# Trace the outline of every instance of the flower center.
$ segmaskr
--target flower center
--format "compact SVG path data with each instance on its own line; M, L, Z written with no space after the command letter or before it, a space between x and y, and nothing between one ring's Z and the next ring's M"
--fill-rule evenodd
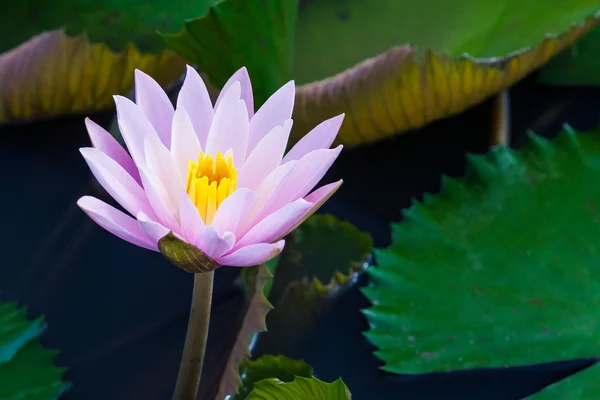
M192 202L196 207L201 217L206 224L211 224L217 209L224 200L235 191L236 187L237 170L233 164L233 157L227 151L225 156L220 152L217 153L215 158L200 151L197 161L188 160L188 168L186 188L187 193Z

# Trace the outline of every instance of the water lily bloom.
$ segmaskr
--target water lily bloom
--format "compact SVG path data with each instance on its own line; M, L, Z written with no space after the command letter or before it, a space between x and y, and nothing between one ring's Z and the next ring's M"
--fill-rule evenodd
M118 124L129 153L105 130L87 118L86 123L93 147L79 149L96 179L129 215L93 197L83 196L77 203L89 217L102 227L122 239L141 247L161 252L175 264L188 264L200 255L216 265L250 266L259 264L276 256L284 246L282 238L318 209L341 185L341 180L313 190L340 153L342 146L330 149L343 120L343 115L336 116L318 125L285 154L291 128L295 89L294 82L290 81L271 96L258 111L254 112L251 83L246 68L239 69L225 85L213 107L205 85L196 71L188 66L186 77L174 107L161 87L149 76L138 70L134 71L136 104L123 96L115 96Z

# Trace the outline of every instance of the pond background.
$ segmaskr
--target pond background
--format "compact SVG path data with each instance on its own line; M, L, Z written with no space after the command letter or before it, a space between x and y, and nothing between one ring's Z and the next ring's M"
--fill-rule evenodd
M82 115L1 127L0 161L3 261L0 271L0 291L3 300L15 300L29 307L31 317L44 313L49 327L42 337L43 346L62 350L56 364L70 368L65 377L73 386L63 399L110 400L130 399L169 400L178 368L187 322L193 277L169 265L160 255L131 245L100 229L76 205L77 198L88 193L110 201L95 182L77 148L89 146ZM490 139L492 101L487 101L462 114L376 144L345 150L324 179L326 183L343 177L345 184L321 210L348 220L372 235L377 248L390 244L389 222L401 220L401 210L424 193L439 191L441 173L459 177L464 171L466 152L485 153ZM587 360L540 366L404 377L378 371L379 362L372 354L373 348L360 333L368 328L360 309L369 305L356 286L344 294L316 328L287 356L306 359L320 379L331 381L341 376L356 400L393 399L517 399L590 364ZM554 88L537 84L535 73L510 90L512 144L518 146L529 129L548 137L557 133L564 121L583 131L595 128L600 121L600 88ZM205 375L212 378L203 382L199 398L214 400L219 378L241 319L242 291L232 283L238 271L231 267L217 271ZM113 115L112 111L89 115L106 128ZM367 284L365 275L358 284Z

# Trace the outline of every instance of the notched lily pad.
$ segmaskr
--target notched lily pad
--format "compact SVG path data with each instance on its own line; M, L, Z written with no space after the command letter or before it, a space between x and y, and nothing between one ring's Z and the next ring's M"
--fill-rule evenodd
M600 186L600 131L578 135L569 127L556 139L552 142L531 134L528 142L517 152L501 145L484 156L469 156L467 175L462 179L444 179L440 195L428 196L404 212L405 223L393 224L393 243L389 248L376 251L378 265L367 270L372 284L362 290L374 305L364 311L371 328L365 335L378 349L375 354L385 362L384 370L395 373L424 373L476 368L518 366L598 356L600 352L600 319L597 310L600 281L598 277L598 254Z
M26 319L26 308L17 308L14 303L0 303L0 399L57 400L67 389L67 383L61 380L66 369L54 367L53 362L58 352L46 349L41 346L39 339L44 327L42 317L31 320Z
M269 299L275 304L275 308L269 315L267 319L268 332L260 335L256 349L257 353L288 354L293 349L296 341L312 328L324 312L335 302L340 292L347 288L352 284L357 273L365 268L370 257L373 244L370 235L359 230L347 221L342 221L331 215L316 214L312 216L291 234L282 253L277 259L278 267Z

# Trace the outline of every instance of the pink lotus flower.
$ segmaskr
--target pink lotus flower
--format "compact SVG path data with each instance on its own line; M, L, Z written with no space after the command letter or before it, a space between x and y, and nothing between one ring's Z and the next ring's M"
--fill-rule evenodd
M240 69L229 79L213 107L204 83L196 71L188 66L186 77L174 108L163 90L152 78L140 71L135 71L136 104L125 97L115 96L119 127L128 149L128 154L107 131L87 118L86 123L93 147L80 150L96 179L130 216L95 198L85 195L77 203L89 217L102 227L122 239L139 246L156 251L161 247L159 242L168 235L199 249L212 261L220 265L249 266L259 264L276 256L284 246L282 238L318 209L341 186L341 180L312 191L340 153L342 145L329 150L343 121L343 114L324 121L304 137L284 156L292 123L291 118L295 92L294 82L290 81L271 96L255 114L251 84L246 68Z

